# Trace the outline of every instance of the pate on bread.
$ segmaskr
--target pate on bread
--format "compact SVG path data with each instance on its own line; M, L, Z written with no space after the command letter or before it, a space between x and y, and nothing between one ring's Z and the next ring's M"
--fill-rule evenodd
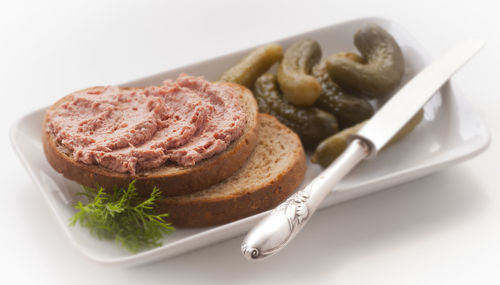
M53 115L63 104L71 105L77 95L83 93L96 93L95 96L100 96L105 87L94 87L72 93L63 98L50 107L45 116L42 139L45 154L52 167L67 178L86 186L94 187L98 185L108 189L125 186L135 179L138 192L142 195L148 195L156 185L164 196L182 195L202 190L232 175L246 160L256 145L258 130L258 110L256 102L251 92L244 87L236 84L215 82L210 84L215 89L230 90L244 114L244 128L235 131L232 124L236 125L238 120L229 122L228 128L218 129L207 123L207 118L202 119L208 129L197 127L190 135L191 140L175 144L178 148L155 148L162 152L164 161L160 163L154 162L152 168L144 167L137 168L136 162L132 171L127 162L133 155L122 160L126 166L120 171L98 163L95 156L87 163L83 162L75 152L75 148L66 142L60 132L54 132ZM129 151L139 153L138 148L142 143L136 145L124 144L119 140L111 143L112 147L119 143L122 147L117 149L109 148L104 154L107 158L112 152ZM184 151L195 151L186 165L182 165L177 162L175 157L181 157L183 152L172 151L179 148ZM149 88L117 88L122 94L142 93ZM220 107L225 105L210 104L209 108L223 108L215 113L222 117L230 113L228 108ZM216 138L209 143L203 136L200 130L203 130ZM216 96L208 99L217 102L221 100ZM82 132L90 134L91 130L82 128ZM200 154L204 152L212 156L204 157ZM198 84L200 83L191 81L185 84ZM225 148L221 151L220 144L225 144ZM197 145L200 141L206 143L201 143L202 149ZM191 120L194 116L188 116L186 120ZM55 127L65 126L63 122ZM122 116L131 116L125 112ZM173 88L168 83L166 88ZM91 148L95 146L91 144L87 144ZM207 117L211 117L208 111ZM114 116L115 120L120 117ZM195 156L196 161L192 163Z

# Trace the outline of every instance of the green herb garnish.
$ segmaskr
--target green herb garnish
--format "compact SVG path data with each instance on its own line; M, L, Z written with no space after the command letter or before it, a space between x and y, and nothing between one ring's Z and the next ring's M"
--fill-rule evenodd
M119 244L131 252L135 253L142 250L160 246L162 245L161 240L164 234L169 234L173 232L174 228L170 223L166 223L163 218L167 217L169 214L155 214L154 209L155 201L159 199L161 195L157 187L154 188L149 198L145 200L141 200L136 191L135 180L129 184L128 188L114 189L112 193L105 192L102 187L93 188L87 187L83 187L83 191L77 194L87 197L89 204L84 204L80 201L74 206L79 212L74 215L70 220L70 226L74 226L77 223L84 227L88 228L90 232L100 238L114 240Z

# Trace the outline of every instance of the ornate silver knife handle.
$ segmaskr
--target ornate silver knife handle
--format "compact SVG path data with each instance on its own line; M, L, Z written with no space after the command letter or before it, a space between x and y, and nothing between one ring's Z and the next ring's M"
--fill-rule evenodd
M249 232L241 246L242 252L247 259L254 260L261 259L272 255L288 244L302 228L316 210L325 197L334 187L357 163L370 154L370 143L363 139L357 138L352 140L348 147L341 156L309 184L303 190L299 191L290 197L276 208L256 226Z

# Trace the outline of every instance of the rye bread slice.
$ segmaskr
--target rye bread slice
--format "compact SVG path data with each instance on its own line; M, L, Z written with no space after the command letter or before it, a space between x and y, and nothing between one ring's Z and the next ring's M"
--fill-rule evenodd
M245 164L229 178L203 191L191 194L166 198L158 201L156 210L160 213L169 213L168 219L175 227L202 227L222 224L256 214L274 207L291 195L301 182L305 174L306 168L306 161L302 145L298 136L272 116L264 114L259 114L260 118L259 139L257 145Z
M85 186L94 187L98 185L108 189L127 186L135 178L137 191L141 195L149 195L154 186L158 187L164 197L187 194L202 190L229 177L243 165L256 146L258 135L258 107L251 91L241 85L217 82L216 84L228 85L237 90L238 97L246 115L246 125L242 136L232 142L226 150L216 155L201 161L190 167L180 166L174 163L167 163L157 168L138 172L134 175L115 172L99 165L89 165L74 160L71 152L65 147L57 142L54 136L47 131L47 115L44 120L42 139L44 151L48 161L53 168L67 178ZM92 87L67 95L50 107L52 109L72 99L73 94L102 88L104 87ZM136 88L123 88L127 90Z

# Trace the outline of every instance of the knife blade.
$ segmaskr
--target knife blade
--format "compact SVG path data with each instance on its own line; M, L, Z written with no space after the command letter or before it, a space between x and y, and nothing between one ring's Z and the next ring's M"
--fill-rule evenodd
M348 146L344 152L327 168L302 190L298 191L274 209L253 228L246 236L241 246L242 253L248 260L260 260L273 255L285 247L297 234L304 226L323 200L332 190L339 181L363 159L373 159L376 155L391 139L422 107L451 76L458 70L484 46L484 41L472 39L464 42L455 47L433 62L401 88L368 122L358 133L350 137Z

